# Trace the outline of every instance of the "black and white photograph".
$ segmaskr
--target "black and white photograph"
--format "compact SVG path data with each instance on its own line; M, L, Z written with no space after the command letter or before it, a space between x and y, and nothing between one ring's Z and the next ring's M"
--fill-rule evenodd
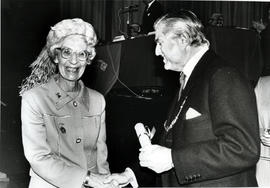
M0 102L1 107L0 124L0 188L87 188L158 187L270 187L270 0L237 1L173 0L1 0L1 55Z

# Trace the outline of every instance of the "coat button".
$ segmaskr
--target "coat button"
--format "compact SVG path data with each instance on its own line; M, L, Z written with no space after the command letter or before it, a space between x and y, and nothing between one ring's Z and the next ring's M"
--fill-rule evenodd
M66 133L66 129L64 127L60 127L60 131L64 134Z
M77 138L76 141L76 143L80 143L81 142L81 138Z
M76 107L77 107L77 102L75 101L73 101L73 106Z
M58 91L56 94L58 98L61 98L61 95Z

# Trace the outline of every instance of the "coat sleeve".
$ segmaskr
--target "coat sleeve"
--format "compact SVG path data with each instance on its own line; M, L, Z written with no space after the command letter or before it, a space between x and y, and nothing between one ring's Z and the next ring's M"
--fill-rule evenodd
M80 188L82 185L86 175L86 170L81 168L74 164L68 162L61 159L57 156L53 154L47 142L46 132L46 128L42 114L39 109L39 104L41 104L37 97L29 93L25 93L22 97L21 109L22 131L22 136L24 152L26 158L30 164L31 168L34 172L36 174L48 183L53 185L57 187L74 188Z
M108 162L107 161L108 152L106 142L106 132L105 115L105 101L103 95L101 98L101 103L102 109L101 116L100 131L98 136L97 145L97 162L98 172L102 174L106 174L110 173L109 166Z
M200 100L206 100L209 110L208 114L202 114L209 117L210 121L202 121L195 125L198 126L210 126L214 136L214 138L208 138L200 142L192 143L179 147L175 142L172 148L172 157L178 179L183 183L188 175L200 174L200 178L199 181L203 181L220 178L232 175L248 169L255 166L258 160L260 151L257 110L255 96L253 90L248 83L238 72L233 69L218 69L209 80L208 97ZM204 124L209 122L209 125Z

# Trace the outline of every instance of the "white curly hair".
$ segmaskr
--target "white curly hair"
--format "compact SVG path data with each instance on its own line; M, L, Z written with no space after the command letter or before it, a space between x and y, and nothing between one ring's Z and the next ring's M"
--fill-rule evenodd
M28 77L24 79L20 87L20 93L19 91L20 96L26 91L32 88L42 84L47 83L50 78L57 73L57 69L56 65L53 60L55 59L55 49L61 47L61 42L67 37L71 35L80 35L84 38L86 43L88 47L86 50L92 54L92 58L91 58L86 61L91 61L96 54L94 46L96 45L97 41L97 37L94 29L92 25L78 18L72 19L66 19L59 22L51 28L47 37L46 44L35 61L30 65L31 73Z

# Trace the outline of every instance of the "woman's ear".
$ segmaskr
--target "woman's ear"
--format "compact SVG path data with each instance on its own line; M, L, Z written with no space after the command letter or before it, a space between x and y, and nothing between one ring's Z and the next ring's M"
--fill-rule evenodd
M91 53L90 57L89 57L91 61L95 58L96 55L96 51L94 47L91 51Z
M54 58L53 56L53 60L57 65L59 62L58 57L58 53L59 53L55 48L53 54Z
M54 57L54 61L57 65L59 62L59 61L57 57L57 56Z

